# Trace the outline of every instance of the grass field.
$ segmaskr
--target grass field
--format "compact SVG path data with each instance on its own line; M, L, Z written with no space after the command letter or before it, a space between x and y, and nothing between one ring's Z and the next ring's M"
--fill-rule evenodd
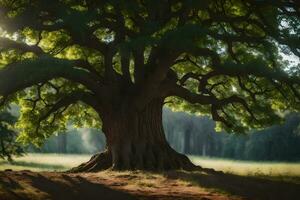
M244 161L224 159L213 158L194 156L189 156L192 162L205 168L212 168L216 170L239 175L256 176L281 176L300 177L300 162L293 163L283 162L264 162Z
M26 154L25 156L17 158L15 158L13 163L9 163L5 161L1 160L0 161L0 170L10 169L15 170L21 170L42 171L63 171L71 168L89 160L91 156L92 155L85 155L79 154L81 155L73 154Z
M300 162L296 163L272 162L261 162L239 161L211 158L195 156L189 156L192 161L196 164L206 168L212 168L216 170L230 173L234 174L252 176L269 176L300 177ZM61 154L28 154L23 157L18 158L17 157L13 163L9 163L5 161L0 161L0 170L10 169L15 170L47 171L63 171L69 169L82 163L90 159L91 155L83 155Z

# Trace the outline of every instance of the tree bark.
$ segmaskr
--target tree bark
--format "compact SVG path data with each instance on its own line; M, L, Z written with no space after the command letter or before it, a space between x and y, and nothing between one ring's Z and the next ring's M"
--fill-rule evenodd
M137 169L154 171L161 170L181 169L190 170L195 167L186 156L178 153L170 147L165 136L162 123L162 112L163 100L154 100L142 111L138 112L129 107L122 109L117 112L113 111L107 111L102 116L103 128L107 141L107 150L103 153L93 156L91 160L71 170L71 172L97 171L110 168L118 170L137 170Z

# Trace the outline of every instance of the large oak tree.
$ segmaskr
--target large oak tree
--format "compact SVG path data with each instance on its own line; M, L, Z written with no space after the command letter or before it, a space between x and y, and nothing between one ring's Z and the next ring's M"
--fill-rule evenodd
M2 107L13 101L21 106L21 116L18 127L22 130L20 139L38 144L55 132L64 130L68 122L80 126L88 125L101 127L107 139L107 150L92 157L90 161L74 169L73 171L94 171L111 167L118 169L190 169L194 167L187 157L174 151L166 141L162 124L162 108L164 104L200 114L210 114L219 127L228 131L243 132L253 128L257 129L279 121L284 110L300 110L300 89L299 66L284 61L283 54L289 54L296 60L300 55L300 17L299 4L296 0L283 1L254 0L16 0L0 0L1 49L0 90Z

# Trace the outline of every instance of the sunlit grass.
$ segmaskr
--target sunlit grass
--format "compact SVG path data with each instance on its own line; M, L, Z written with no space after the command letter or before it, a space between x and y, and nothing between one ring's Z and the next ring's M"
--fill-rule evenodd
M26 154L25 156L17 158L15 158L13 163L9 163L5 161L0 160L0 170L10 169L15 170L21 170L42 171L63 171L71 168L89 160L91 157L91 155L87 155L67 154Z
M300 177L300 162L295 163L279 162L262 162L246 161L242 161L222 159L211 158L205 157L193 156L189 156L193 163L202 167L207 168L212 168L218 171L224 171L222 172L246 176L289 176L293 177L296 176Z
M300 162L296 163L272 162L262 162L240 161L221 159L203 157L195 156L189 156L192 161L196 164L201 166L205 168L212 168L219 171L246 176L279 176L300 177ZM47 171L63 171L71 168L89 160L91 155L63 154L28 154L23 157L17 158L15 160L12 164L5 161L0 161L0 170L10 169L15 170Z

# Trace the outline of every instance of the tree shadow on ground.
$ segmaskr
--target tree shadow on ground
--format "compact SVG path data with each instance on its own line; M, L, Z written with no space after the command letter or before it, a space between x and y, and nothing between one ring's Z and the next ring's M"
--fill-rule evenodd
M28 199L33 200L37 199L70 200L87 200L91 199L112 200L124 200L147 199L191 199L183 192L184 196L175 196L180 190L172 191L172 187L169 188L170 192L160 196L159 190L165 186L160 184L151 194L145 195L144 192L140 193L133 193L129 194L122 190L110 186L118 184L118 181L126 185L130 180L131 175L120 176L112 182L109 181L110 177L108 179L101 177L101 174L91 174L92 176L85 174L70 174L50 172L45 172L39 173L27 171L5 171L0 173L0 200L11 200ZM172 171L160 173L166 177L166 181L161 184L168 184L175 180L182 180L189 183L188 185L197 185L205 189L212 189L211 193L218 194L227 193L230 199L232 195L241 197L244 199L264 199L262 200L275 199L286 200L299 199L300 195L300 184L272 180L268 180L260 178L234 175L230 174L226 174L207 169L192 172L180 171ZM193 199L206 199L200 197L207 194L202 193ZM189 186L183 184L182 189ZM144 174L143 170L136 173ZM135 176L136 179L144 176ZM150 179L155 179L155 177L150 176ZM169 195L175 195L174 198ZM201 188L194 187L198 190ZM114 175L110 178L114 179Z
M189 182L195 185L198 185L205 188L209 188L220 192L220 191L234 195L240 196L249 199L261 199L265 200L269 199L271 200L278 199L282 200L293 199L300 199L300 184L296 183L284 182L280 181L263 179L258 177L239 176L231 174L227 174L208 169L203 169L203 170L195 172L178 171L174 172L168 172L164 173L164 176L171 179L178 179Z
M102 184L96 183L91 182L79 176L73 177L58 173L54 176L44 176L38 173L26 172L21 172L16 175L14 171L13 177L10 176L9 172L4 173L0 175L0 200L39 199L64 200L87 200L91 199L112 200L116 199L125 200L135 200L136 198L131 195L124 192L111 189L107 187ZM22 179L22 184L17 182Z

